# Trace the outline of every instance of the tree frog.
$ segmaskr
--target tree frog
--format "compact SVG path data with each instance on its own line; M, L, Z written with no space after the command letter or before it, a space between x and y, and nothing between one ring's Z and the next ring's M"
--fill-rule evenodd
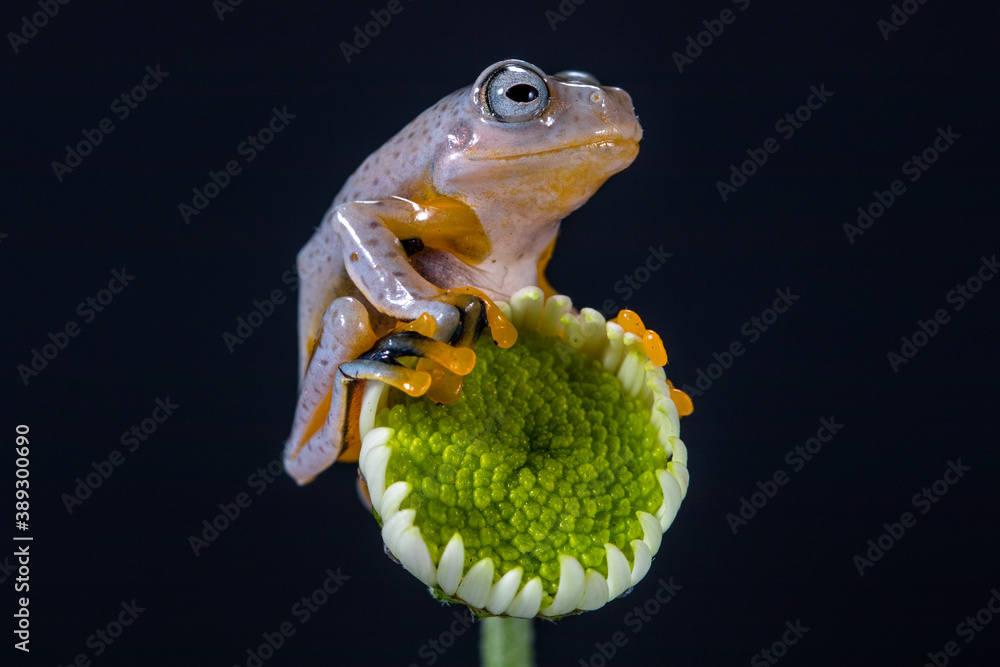
M493 302L531 284L553 293L543 275L563 219L582 205L612 175L629 166L636 157L642 133L630 96L619 88L600 85L595 77L583 71L564 71L550 76L526 61L510 59L488 66L472 85L452 93L427 109L363 162L344 184L316 231L298 255L300 389L292 430L284 451L285 470L302 485L337 460L356 460L359 445L356 421L364 380L378 379L417 396L440 384L456 396L461 384L445 381L469 373L475 360L472 345L487 325L499 345L510 346L516 333Z

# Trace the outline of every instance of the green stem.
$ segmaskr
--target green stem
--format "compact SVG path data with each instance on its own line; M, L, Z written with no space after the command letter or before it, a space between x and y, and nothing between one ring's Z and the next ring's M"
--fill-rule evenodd
M527 619L504 617L490 617L483 620L480 638L481 667L535 667L533 646L534 636L532 623L534 619Z

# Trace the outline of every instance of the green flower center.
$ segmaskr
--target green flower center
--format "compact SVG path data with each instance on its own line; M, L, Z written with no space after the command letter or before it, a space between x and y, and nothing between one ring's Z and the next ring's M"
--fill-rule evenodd
M462 535L466 559L464 571L487 556L494 562L494 582L517 565L524 569L523 582L540 575L544 589L543 609L555 595L559 579L558 554L573 555L582 565L608 577L605 543L615 544L633 565L632 539L644 539L637 509L655 515L664 498L654 470L666 468L667 456L649 419L649 407L638 397L629 397L617 378L605 372L595 358L575 351L558 339L523 330L516 345L504 351L485 338L478 344L475 370L465 378L461 395L456 404L439 406L426 399L402 396L399 403L377 415L375 425L393 428L385 487L402 480L410 483L412 491L399 508L416 510L414 525L418 526L435 564L456 530Z

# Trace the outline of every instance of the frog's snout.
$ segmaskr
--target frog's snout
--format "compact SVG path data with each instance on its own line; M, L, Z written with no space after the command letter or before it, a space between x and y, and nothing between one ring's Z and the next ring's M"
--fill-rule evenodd
M621 135L622 139L640 141L642 137L642 129L634 110L632 99L626 91L615 87L603 87L591 94L591 102L602 107L601 112L605 121L615 127Z

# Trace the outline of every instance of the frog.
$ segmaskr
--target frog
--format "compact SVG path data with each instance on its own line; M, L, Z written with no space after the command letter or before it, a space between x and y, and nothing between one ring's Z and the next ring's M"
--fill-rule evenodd
M379 379L413 396L434 394L440 403L457 398L461 379L475 364L474 344L486 329L502 347L512 344L516 333L496 304L527 285L539 286L547 296L556 293L544 276L563 220L584 204L608 178L631 165L643 133L630 96L620 88L603 85L589 72L570 69L549 75L525 60L505 59L483 69L473 84L448 95L423 112L369 156L347 179L313 234L297 256L299 295L298 313L299 391L291 433L284 446L285 471L302 486L335 462L356 460L360 447L357 417L365 382Z

